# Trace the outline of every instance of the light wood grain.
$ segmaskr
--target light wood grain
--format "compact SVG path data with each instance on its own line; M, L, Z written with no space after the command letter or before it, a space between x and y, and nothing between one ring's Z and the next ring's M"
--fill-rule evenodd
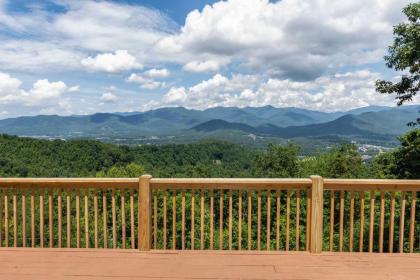
M313 253L318 253L318 254L322 252L323 232L323 181L322 177L318 176L311 176L312 184L312 195L311 202L312 206L311 213L311 247L310 251Z
M380 217L379 236L379 252L382 253L383 251L384 230L384 217L385 199L385 194L386 193L382 192L380 194Z
M360 216L359 235L359 252L363 252L364 244L364 222L365 216L364 218L365 198L365 194L366 193L362 192L360 194Z
M297 197L296 198L296 211L295 230L295 251L299 251L300 249L300 209L300 200L301 202L300 192L298 189L296 192Z
M261 190L258 190L257 193L257 250L261 250Z
M330 191L330 222L329 241L329 249L331 253L334 249L334 224L335 226L334 219L335 202L334 197L335 199L335 195L334 191Z
M242 190L239 190L238 199L238 250L242 250Z
M404 252L404 236L405 220L405 216L406 198L406 193L404 190L401 194L401 204L400 216L399 235L399 252L402 253Z
M393 244L394 246L394 228L395 210L395 192L391 192L391 200L390 213L389 232L389 251L391 254L394 250Z
M282 191L278 190L276 192L276 250L279 251L280 249L280 225L281 221L280 219L280 215L281 199L280 201L281 196L281 192Z
M229 250L232 250L232 241L233 223L233 213L232 202L233 204L232 195L232 190L229 190L229 213L228 222L229 240Z
M416 193L414 190L411 194L411 207L410 220L409 239L409 252L412 253L413 253L414 249L414 233L415 229L416 205Z
M195 194L194 190L192 190L191 201L191 231L190 235L191 241L191 250L194 250L195 248Z
M291 201L290 194L290 190L287 190L286 197L286 239L285 250L288 251L289 251L290 243L290 205Z
M210 250L213 250L214 242L214 190L210 190L210 214L209 212L210 218Z
M150 181L153 177L149 175L142 175L139 180L138 203L138 210L139 208L138 215L138 244L139 250L144 251L149 251L151 248L151 192Z
M354 244L354 205L355 204L354 191L350 191L350 216L349 235L349 251L352 252L353 252Z

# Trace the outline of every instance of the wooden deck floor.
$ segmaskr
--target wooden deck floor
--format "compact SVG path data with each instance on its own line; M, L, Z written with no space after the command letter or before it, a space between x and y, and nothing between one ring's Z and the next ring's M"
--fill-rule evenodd
M407 279L420 279L420 254L394 254L324 253L320 255L312 255L304 252L278 253L250 252L212 252L208 251L180 252L161 252L157 251L146 253L136 251L124 250L42 249L22 249L0 248L0 279L4 280L33 279L72 279L76 280L85 279L240 279L352 279L360 280Z

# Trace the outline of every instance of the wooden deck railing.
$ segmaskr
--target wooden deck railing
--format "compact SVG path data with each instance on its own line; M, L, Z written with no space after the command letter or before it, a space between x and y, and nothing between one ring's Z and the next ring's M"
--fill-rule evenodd
M304 250L318 253L324 250L337 251L386 252L420 252L420 211L416 212L416 204L420 190L420 180L362 180L326 179L316 176L305 179L163 179L144 175L139 178L127 179L108 179L86 178L80 179L0 178L0 246L26 247L123 248L146 250L155 249L200 250Z

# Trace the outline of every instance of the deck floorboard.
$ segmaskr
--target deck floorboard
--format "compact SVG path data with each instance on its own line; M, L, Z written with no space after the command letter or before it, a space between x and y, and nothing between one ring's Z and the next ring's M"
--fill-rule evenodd
M134 250L54 249L42 249L0 248L0 279L41 279L45 280L54 279L67 279L71 280L92 279L119 279L123 280L138 279L302 279L342 279L371 280L396 279L400 280L409 279L420 279L420 254L380 254L358 253L324 253L316 256L305 252L258 252L200 251L154 251L145 253Z

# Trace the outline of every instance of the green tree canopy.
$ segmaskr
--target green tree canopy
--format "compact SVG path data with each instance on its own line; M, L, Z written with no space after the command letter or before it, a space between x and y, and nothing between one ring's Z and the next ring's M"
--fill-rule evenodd
M408 19L408 22L400 23L394 27L394 43L388 49L389 54L384 57L387 66L396 70L397 71L403 71L403 74L399 81L395 82L380 80L376 81L376 88L378 92L386 94L396 94L397 104L400 105L407 101L411 101L418 92L420 88L420 3L414 3L407 6L402 10ZM418 119L411 125L420 124L420 117Z
M133 178L138 177L144 174L145 170L144 170L143 166L140 165L135 163L131 163L125 166L113 166L105 171L101 171L96 174L96 177L121 178Z

